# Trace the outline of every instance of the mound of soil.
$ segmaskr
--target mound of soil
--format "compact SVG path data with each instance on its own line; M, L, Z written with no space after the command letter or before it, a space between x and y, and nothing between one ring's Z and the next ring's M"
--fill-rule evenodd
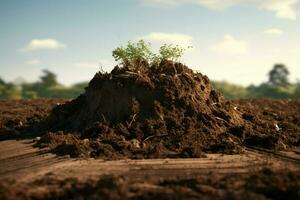
M235 103L225 101L222 95L213 88L207 76L194 72L186 66L180 63L174 63L170 61L163 61L158 65L150 66L145 62L140 63L139 66L133 66L115 67L111 73L97 73L91 81L85 92L76 99L54 108L49 116L42 125L47 134L42 137L38 144L40 146L48 146L55 152L59 154L68 154L75 157L81 156L98 157L108 159L131 158L196 157L201 157L205 153L240 153L244 144L275 149L287 148L285 142L299 144L299 135L294 137L282 139L278 125L271 127L256 126L255 119L252 115L238 108ZM258 133L262 127L272 129L268 134Z

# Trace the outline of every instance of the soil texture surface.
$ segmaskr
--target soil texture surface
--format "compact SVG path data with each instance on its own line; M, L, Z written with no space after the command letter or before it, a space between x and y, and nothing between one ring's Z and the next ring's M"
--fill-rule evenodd
M39 147L47 147L59 155L70 155L74 157L91 157L109 159L118 159L129 158L133 159L146 158L200 158L206 153L218 153L235 154L242 153L247 146L279 151L298 147L300 143L300 101L271 101L267 100L257 101L226 101L220 93L213 88L207 76L196 73L183 64L163 60L158 66L150 66L146 63L142 63L138 66L130 66L116 67L109 73L97 73L91 81L83 94L71 101L54 108L46 119L40 124L42 137L38 143Z
M65 102L65 100L43 99L38 99L34 100L14 100L0 101L0 140L5 140L5 139L21 137L26 133L30 133L33 131L33 127L39 123L43 119L47 116L53 107Z
M110 73L97 73L82 94L74 100L48 100L42 99L32 100L0 101L0 199L34 200L53 199L250 199L300 199L300 100L242 100L226 101L220 93L214 89L205 75L193 71L183 64L163 60L159 65L150 66L142 61L136 66L115 67Z
M256 199L299 199L300 173L300 163L290 159L247 150L240 155L206 154L206 158L164 159L126 160L105 161L100 159L76 159L67 157L55 156L37 148L33 148L33 140L9 140L0 142L0 199L6 200L49 199L174 199L247 199L251 198Z

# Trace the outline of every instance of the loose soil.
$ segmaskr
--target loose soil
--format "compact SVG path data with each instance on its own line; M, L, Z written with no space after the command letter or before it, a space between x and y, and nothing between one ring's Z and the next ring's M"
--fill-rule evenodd
M251 151L247 151L242 155L206 154L207 158L161 159L122 160L106 161L99 159L73 159L66 156L62 157L51 154L46 154L40 149L32 147L32 140L8 140L0 142L0 200L51 199L247 199L251 198L256 199L299 199L300 173L300 166L298 162Z
M300 174L290 171L275 171L266 168L266 169L255 171L249 174L222 174L200 175L195 177L179 178L178 177L157 179L149 177L141 181L122 176L107 175L97 179L89 179L85 181L76 178L62 179L57 179L50 175L36 181L27 186L21 191L15 194L16 188L8 187L2 183L0 185L0 199L17 199L21 200L30 199L40 200L55 199L112 199L119 200L128 199L132 200L139 199L166 199L223 199L256 199L263 200L272 199L276 200L291 199L300 199ZM33 190L33 188L41 188L38 190Z
M74 157L94 157L108 159L114 159L129 158L133 159L144 158L195 158L204 156L204 153L219 153L234 154L243 152L245 145L274 150L282 150L299 146L300 136L299 132L300 110L300 105L298 101L280 101L274 104L270 101L266 101L270 106L262 108L257 105L250 107L246 105L240 106L238 101L225 101L222 95L213 88L208 78L200 73L196 73L183 64L164 61L157 66L150 66L142 61L138 66L125 66L121 68L117 67L110 73L97 73L90 82L84 93L72 101L55 107L47 118L40 125L44 133L42 138L37 145L41 147L49 147L54 152L60 155L68 154ZM290 113L282 116L283 108L286 104L290 106Z
M53 107L65 102L65 100L45 99L38 99L34 100L14 100L0 101L0 140L2 140L21 137L25 135L25 133L29 133L33 131L33 127L39 123L43 119L47 116Z
M273 100L267 99L261 100L249 99L247 100L240 100L232 101L232 103L237 104L239 109L242 111L242 115L246 122L243 128L247 130L248 134L244 135L244 144L251 146L265 148L275 150L284 150L296 148L300 146L300 100Z
M149 67L146 62L133 69L129 66L121 68L116 67L111 73L98 73L91 81L84 94L71 101L36 99L38 100L0 101L0 199L174 199L256 199L299 199L300 176L299 170L300 118L300 100L244 100L226 101L218 92L213 89L207 77L199 73L195 73L180 63L164 62L158 67ZM295 151L293 165L287 165L293 159L279 160L266 156L262 162L259 154L251 156L245 147L251 147L273 151L290 150ZM103 161L102 159L111 160L133 158L200 158L195 160L181 159ZM55 156L46 152L85 158L92 157L100 159L71 159L67 156ZM11 139L33 138L37 142L31 143L12 140ZM217 159L212 155L207 153L235 154L233 155L218 155ZM33 143L42 149L32 148ZM260 169L265 165L272 168ZM144 165L136 163L150 162Z
M146 63L141 63L138 67L126 66L121 68L117 67L110 73L97 73L90 82L84 93L72 101L52 100L36 100L4 101L0 102L0 140L19 137L27 138L39 136L37 146L46 148L59 155L69 155L73 157L91 157L107 159L138 158L192 158L203 157L205 153L222 153L231 154L242 153L246 146L262 148L272 150L285 150L300 146L300 100L248 100L226 101L220 93L213 89L208 78L200 73L195 73L183 64L164 61L158 66L150 66Z

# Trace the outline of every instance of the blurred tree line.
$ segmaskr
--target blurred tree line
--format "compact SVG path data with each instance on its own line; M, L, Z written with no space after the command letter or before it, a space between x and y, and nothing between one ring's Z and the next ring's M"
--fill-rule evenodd
M300 98L300 82L292 84L289 80L289 70L284 64L276 64L270 71L268 75L270 80L257 86L252 85L245 87L224 81L212 81L212 83L216 89L220 91L227 99L259 98L273 98L278 99L291 98ZM57 76L52 72L45 69L39 81L32 83L8 83L0 78L0 100L7 99L19 99L52 98L71 99L76 97L80 94L84 92L84 88L88 85L88 82L77 83L69 87L64 86L57 81Z
M57 76L52 72L47 70L43 70L43 75L41 76L39 81L32 83L23 83L19 84L13 83L7 83L2 79L0 77L0 100L7 99L22 99L22 98L26 99L47 98L71 99L76 97L84 91L84 89L88 84L88 82L78 83L71 86L67 87L61 84L57 80Z
M213 86L217 89L228 99L232 99L255 98L266 98L283 99L287 99L300 98L300 82L292 84L289 80L289 74L290 74L288 69L285 65L281 64L275 64L268 74L269 80L257 86L253 85L246 87L241 86L229 83L225 81L217 82L219 81L213 81Z

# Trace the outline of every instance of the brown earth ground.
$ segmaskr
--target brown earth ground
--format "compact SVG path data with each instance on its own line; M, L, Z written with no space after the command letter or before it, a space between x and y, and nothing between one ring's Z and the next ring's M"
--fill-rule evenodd
M41 137L36 146L47 148L59 155L69 155L73 157L97 158L110 160L127 159L188 158L200 158L209 153L239 154L243 152L246 147L267 149L273 151L291 150L300 146L300 128L299 124L300 118L300 106L298 101L262 101L260 106L258 102L242 103L231 101L226 101L222 95L214 89L208 77L192 70L187 66L181 63L165 60L150 65L145 61L141 60L134 63L130 63L115 67L110 73L104 72L97 72L82 94L73 100L55 107L46 118L28 133L36 133Z
M58 155L68 155L72 157L97 158L109 160L126 159L188 158L200 158L209 153L240 154L244 152L245 148L261 148L272 151L283 151L292 150L300 146L300 101L272 101L268 100L256 101L226 101L222 95L214 89L208 77L192 70L182 63L165 60L150 65L143 60L115 67L110 73L98 71L80 96L57 106L57 101L49 101L48 107L38 106L35 110L30 101L12 102L16 108L11 109L4 103L3 121L0 128L0 139L38 137L36 145ZM23 104L28 108L28 117L20 111L17 104ZM56 105L47 116L47 110ZM14 114L19 115L14 118Z
M22 133L26 131L27 132L32 132L33 126L39 122L48 115L52 108L62 103L66 102L65 100L43 99L38 99L36 100L20 100L0 101L0 140L8 139L11 138L22 137Z
M250 199L300 199L300 170L299 141L295 140L294 147L282 149L286 151L273 151L260 148L265 146L265 142L258 146L256 140L248 141L247 146L242 153L233 155L213 154L203 154L203 158L183 159L168 159L130 160L106 161L99 159L77 159L66 156L57 156L49 152L47 148L41 149L33 147L33 139L28 139L27 131L35 131L35 125L47 115L53 106L64 102L60 100L24 100L20 101L0 101L0 157L0 199ZM240 110L246 113L244 116L249 122L258 124L258 129L265 127L266 132L276 129L280 132L291 133L295 137L299 137L300 109L300 100L294 100L240 100L231 102ZM260 136L258 141L262 141Z

